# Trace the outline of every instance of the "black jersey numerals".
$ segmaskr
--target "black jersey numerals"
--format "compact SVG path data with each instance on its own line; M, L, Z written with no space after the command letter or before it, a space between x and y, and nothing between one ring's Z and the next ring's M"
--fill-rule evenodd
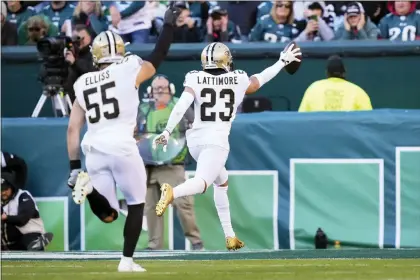
M229 113L223 112L218 112L218 118L222 121L227 122L231 120L234 109L235 99L235 95L233 89L222 89L218 94L214 89L210 88L204 88L201 92L201 98L209 99L209 101L203 102L200 109L201 121L210 122L215 122L217 117L217 112L208 112L208 109L215 107L218 96L221 99L226 100L225 104L225 108L229 109Z
M92 124L99 122L102 116L106 119L114 119L118 117L120 113L119 103L117 99L113 97L109 98L107 96L107 90L115 88L115 82L112 81L103 85L85 90L83 93L85 103L88 114L88 121ZM103 106L108 104L112 105L112 111L107 111L101 112L101 106L96 102L91 102L89 97L92 96L100 94Z

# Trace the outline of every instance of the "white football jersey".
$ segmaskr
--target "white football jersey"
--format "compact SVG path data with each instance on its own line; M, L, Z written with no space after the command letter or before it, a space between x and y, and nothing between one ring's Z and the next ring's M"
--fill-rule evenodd
M74 88L77 100L86 113L87 131L83 138L81 146L84 153L92 147L104 153L116 155L125 155L134 152L138 152L133 133L136 123L139 101L138 90L135 85L137 75L141 69L142 59L135 55L128 55L120 62L114 63L100 71L87 73L80 77L74 85Z
M246 91L250 84L249 78L246 72L240 70L237 70L219 75L213 75L203 71L191 71L185 76L184 86L193 89L195 94L194 108L195 114L195 118L191 129L187 133L187 140L189 146L205 145L206 144L218 145L229 149L228 137L230 133L231 124L235 117L238 106L242 103Z

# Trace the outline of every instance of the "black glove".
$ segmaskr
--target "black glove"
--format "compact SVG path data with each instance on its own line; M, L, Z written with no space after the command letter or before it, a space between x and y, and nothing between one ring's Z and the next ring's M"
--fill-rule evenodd
M166 24L175 25L175 23L177 19L181 12L181 9L174 6L174 3L176 2L171 2L169 6L169 7L165 13L164 18L164 23Z

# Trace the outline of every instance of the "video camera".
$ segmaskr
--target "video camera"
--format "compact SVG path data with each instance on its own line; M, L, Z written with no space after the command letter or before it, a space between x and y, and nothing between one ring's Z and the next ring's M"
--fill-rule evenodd
M40 40L37 44L37 49L42 59L43 63L40 70L39 79L44 84L44 93L46 90L49 96L58 94L63 86L68 76L68 66L69 66L65 60L65 54L66 50L72 51L76 55L78 52L80 44L80 38L76 37L72 38L60 35L55 37L47 37Z

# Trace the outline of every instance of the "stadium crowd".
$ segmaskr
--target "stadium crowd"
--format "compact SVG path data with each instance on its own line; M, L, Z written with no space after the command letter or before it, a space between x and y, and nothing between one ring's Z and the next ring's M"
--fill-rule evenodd
M187 1L177 1L176 5L182 9L182 13L178 20L174 38L175 43L211 42L216 41L238 43L250 41L255 42L264 42L311 41L384 39L404 41L420 40L420 2L412 1L369 1L361 2L339 1ZM152 43L156 40L163 23L163 17L168 1L21 1L4 1L2 5L1 12L2 34L2 45L32 45L45 36L53 36L63 33L72 38L82 28L87 30L91 38L108 28L121 35L124 40L133 44Z

